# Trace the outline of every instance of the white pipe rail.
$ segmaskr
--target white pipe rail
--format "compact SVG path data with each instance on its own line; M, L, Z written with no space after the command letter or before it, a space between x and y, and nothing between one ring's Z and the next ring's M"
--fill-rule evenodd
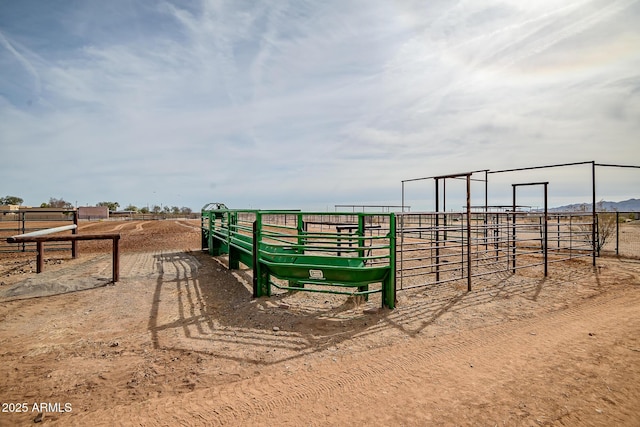
M18 235L14 236L11 236L11 240L12 239L43 236L49 234L56 233L64 231L73 230L77 228L76 224L71 225L63 226L46 229L36 231L28 233Z

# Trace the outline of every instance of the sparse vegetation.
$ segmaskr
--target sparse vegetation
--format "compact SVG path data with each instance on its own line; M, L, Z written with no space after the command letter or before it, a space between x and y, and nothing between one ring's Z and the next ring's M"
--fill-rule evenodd
M596 204L597 222L596 243L595 248L598 255L611 236L615 235L616 227L616 215L615 211L608 211L604 206L602 200ZM588 224L589 225L579 225L578 228L581 231L591 231L592 225ZM591 205L583 204L579 210L583 212L591 212ZM593 246L592 238L589 237L589 243ZM588 234L586 235L590 236L592 235Z
M43 203L39 206L42 208L53 208L68 209L72 209L73 205L69 202L68 202L61 198L55 198L51 197L48 203Z
M1 198L0 199L0 205L20 205L25 201L21 198L16 196L6 196Z
M117 211L120 205L118 202L112 202L104 201L96 204L96 206L107 206L110 212L114 212Z

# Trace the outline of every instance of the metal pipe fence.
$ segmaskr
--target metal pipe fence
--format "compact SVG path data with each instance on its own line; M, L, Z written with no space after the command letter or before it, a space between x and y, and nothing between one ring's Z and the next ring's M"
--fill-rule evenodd
M628 258L640 258L640 212L619 212L602 212L598 213L598 228L600 232L599 239L601 244L600 255L618 256Z
M381 293L382 306L393 308L395 303L395 287L396 247L395 216L390 213L377 214L361 213L326 213L291 211L229 210L222 204L211 204L202 209L202 247L212 255L227 255L229 269L239 269L241 263L252 270L254 297L270 296L273 288L290 291L301 291L342 294L367 298L370 293Z
M398 213L397 228L397 290L408 289L473 278L499 273L514 273L519 269L544 265L546 274L548 264L569 259L592 256L592 216L588 213L549 214L545 217L543 213L520 212L452 213Z
M78 225L77 211L74 209L43 209L29 210L25 209L23 210L3 212L0 216L0 253L15 252L34 252L37 250L35 242L8 243L7 239L13 236L65 225ZM75 243L73 242L63 241L65 242L53 242L48 246L48 250L55 251L70 250L74 251ZM76 233L75 228L72 233Z

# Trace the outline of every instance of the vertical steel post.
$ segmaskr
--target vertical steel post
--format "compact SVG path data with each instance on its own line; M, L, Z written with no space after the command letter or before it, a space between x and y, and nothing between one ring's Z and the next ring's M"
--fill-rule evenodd
M512 273L516 274L515 273L516 265L516 185L512 184L512 240L513 238L512 247Z
M619 254L619 222L620 224L619 217L619 213L620 212L616 211L616 252L616 256L620 255Z
M485 251L489 250L488 249L488 170L485 170L485 194L484 217L484 233L483 233L485 241Z
M547 277L548 273L548 183L544 183L544 276Z
M365 214L363 213L357 215L357 252L358 256L362 261L366 262L365 258L365 228L366 230ZM364 292L368 291L370 285L365 285L357 287L359 291ZM368 302L368 294L364 294L364 299ZM349 245L351 248L352 237L349 237Z
M569 257L571 260L572 256L572 250L573 252L572 245L572 240L573 236L572 229L572 219L573 215L569 214Z
M253 239L252 244L252 250L253 278L252 282L253 288L253 298L256 298L262 296L259 280L260 276L259 259L258 253L259 249L257 219L252 224L252 235Z
M460 219L460 240L459 242L461 250L460 254L461 258L460 257L461 273L461 278L465 278L465 271L464 266L466 261L465 244L465 232L466 224L469 222L465 220L466 214L461 214Z
M22 212L21 219L22 226L21 227L21 234L25 234L26 231L25 226L25 222L26 218L25 217L26 213L24 212ZM24 241L22 244L22 252L25 252L26 248L25 243Z
M391 309L395 308L396 296L396 217L394 213L391 213L389 217L389 260L390 268L389 277L383 282L383 286L386 285L383 293L382 304Z
M73 222L75 226L77 227L72 230L72 234L77 234L78 226L78 213L77 208L73 213ZM72 258L76 259L77 255L77 241L73 240L71 243Z
M440 278L439 263L440 263L439 254L439 179L435 178L435 211L435 245L436 257L435 255L436 261L436 282L439 282Z
M444 229L443 238L444 238L443 242L446 247L447 241L447 224L446 203L446 183L447 181L445 177L442 182L443 182L443 208L442 210L444 214L443 215L443 225Z
M405 195L405 183L406 182L402 181L402 214L400 218L400 277L400 289L404 288L403 287L403 253L404 233L404 229Z
M596 202L596 177L595 173L596 168L595 165L595 161L592 161L592 223L592 239L593 247L592 260L592 264L595 268L596 264L597 243L596 239L598 238L597 233L597 225Z
M467 189L466 203L467 207L466 211L467 219L467 274L467 283L469 293L472 289L471 280L471 222L471 212L470 189L470 182L471 175L467 175L466 184Z

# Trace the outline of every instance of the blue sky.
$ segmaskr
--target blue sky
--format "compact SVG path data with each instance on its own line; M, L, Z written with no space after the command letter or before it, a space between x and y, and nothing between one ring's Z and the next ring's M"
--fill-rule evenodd
M578 161L639 165L640 157L640 0L526 1L373 1L82 1L1 1L0 15L0 195L20 195L28 205L38 205L53 196L81 205L109 201L142 206L162 203L199 209L206 202L221 201L232 207L332 209L334 204L400 204L402 179L486 169L494 170ZM511 183L549 180L552 206L591 200L589 166L490 177L490 204L510 203ZM598 199L619 200L639 196L640 170L608 170L598 174ZM432 210L433 181L407 185L407 205ZM459 206L460 183L447 186L451 209ZM540 194L534 189L523 191L523 203L539 206ZM483 189L473 184L474 204L484 199Z

